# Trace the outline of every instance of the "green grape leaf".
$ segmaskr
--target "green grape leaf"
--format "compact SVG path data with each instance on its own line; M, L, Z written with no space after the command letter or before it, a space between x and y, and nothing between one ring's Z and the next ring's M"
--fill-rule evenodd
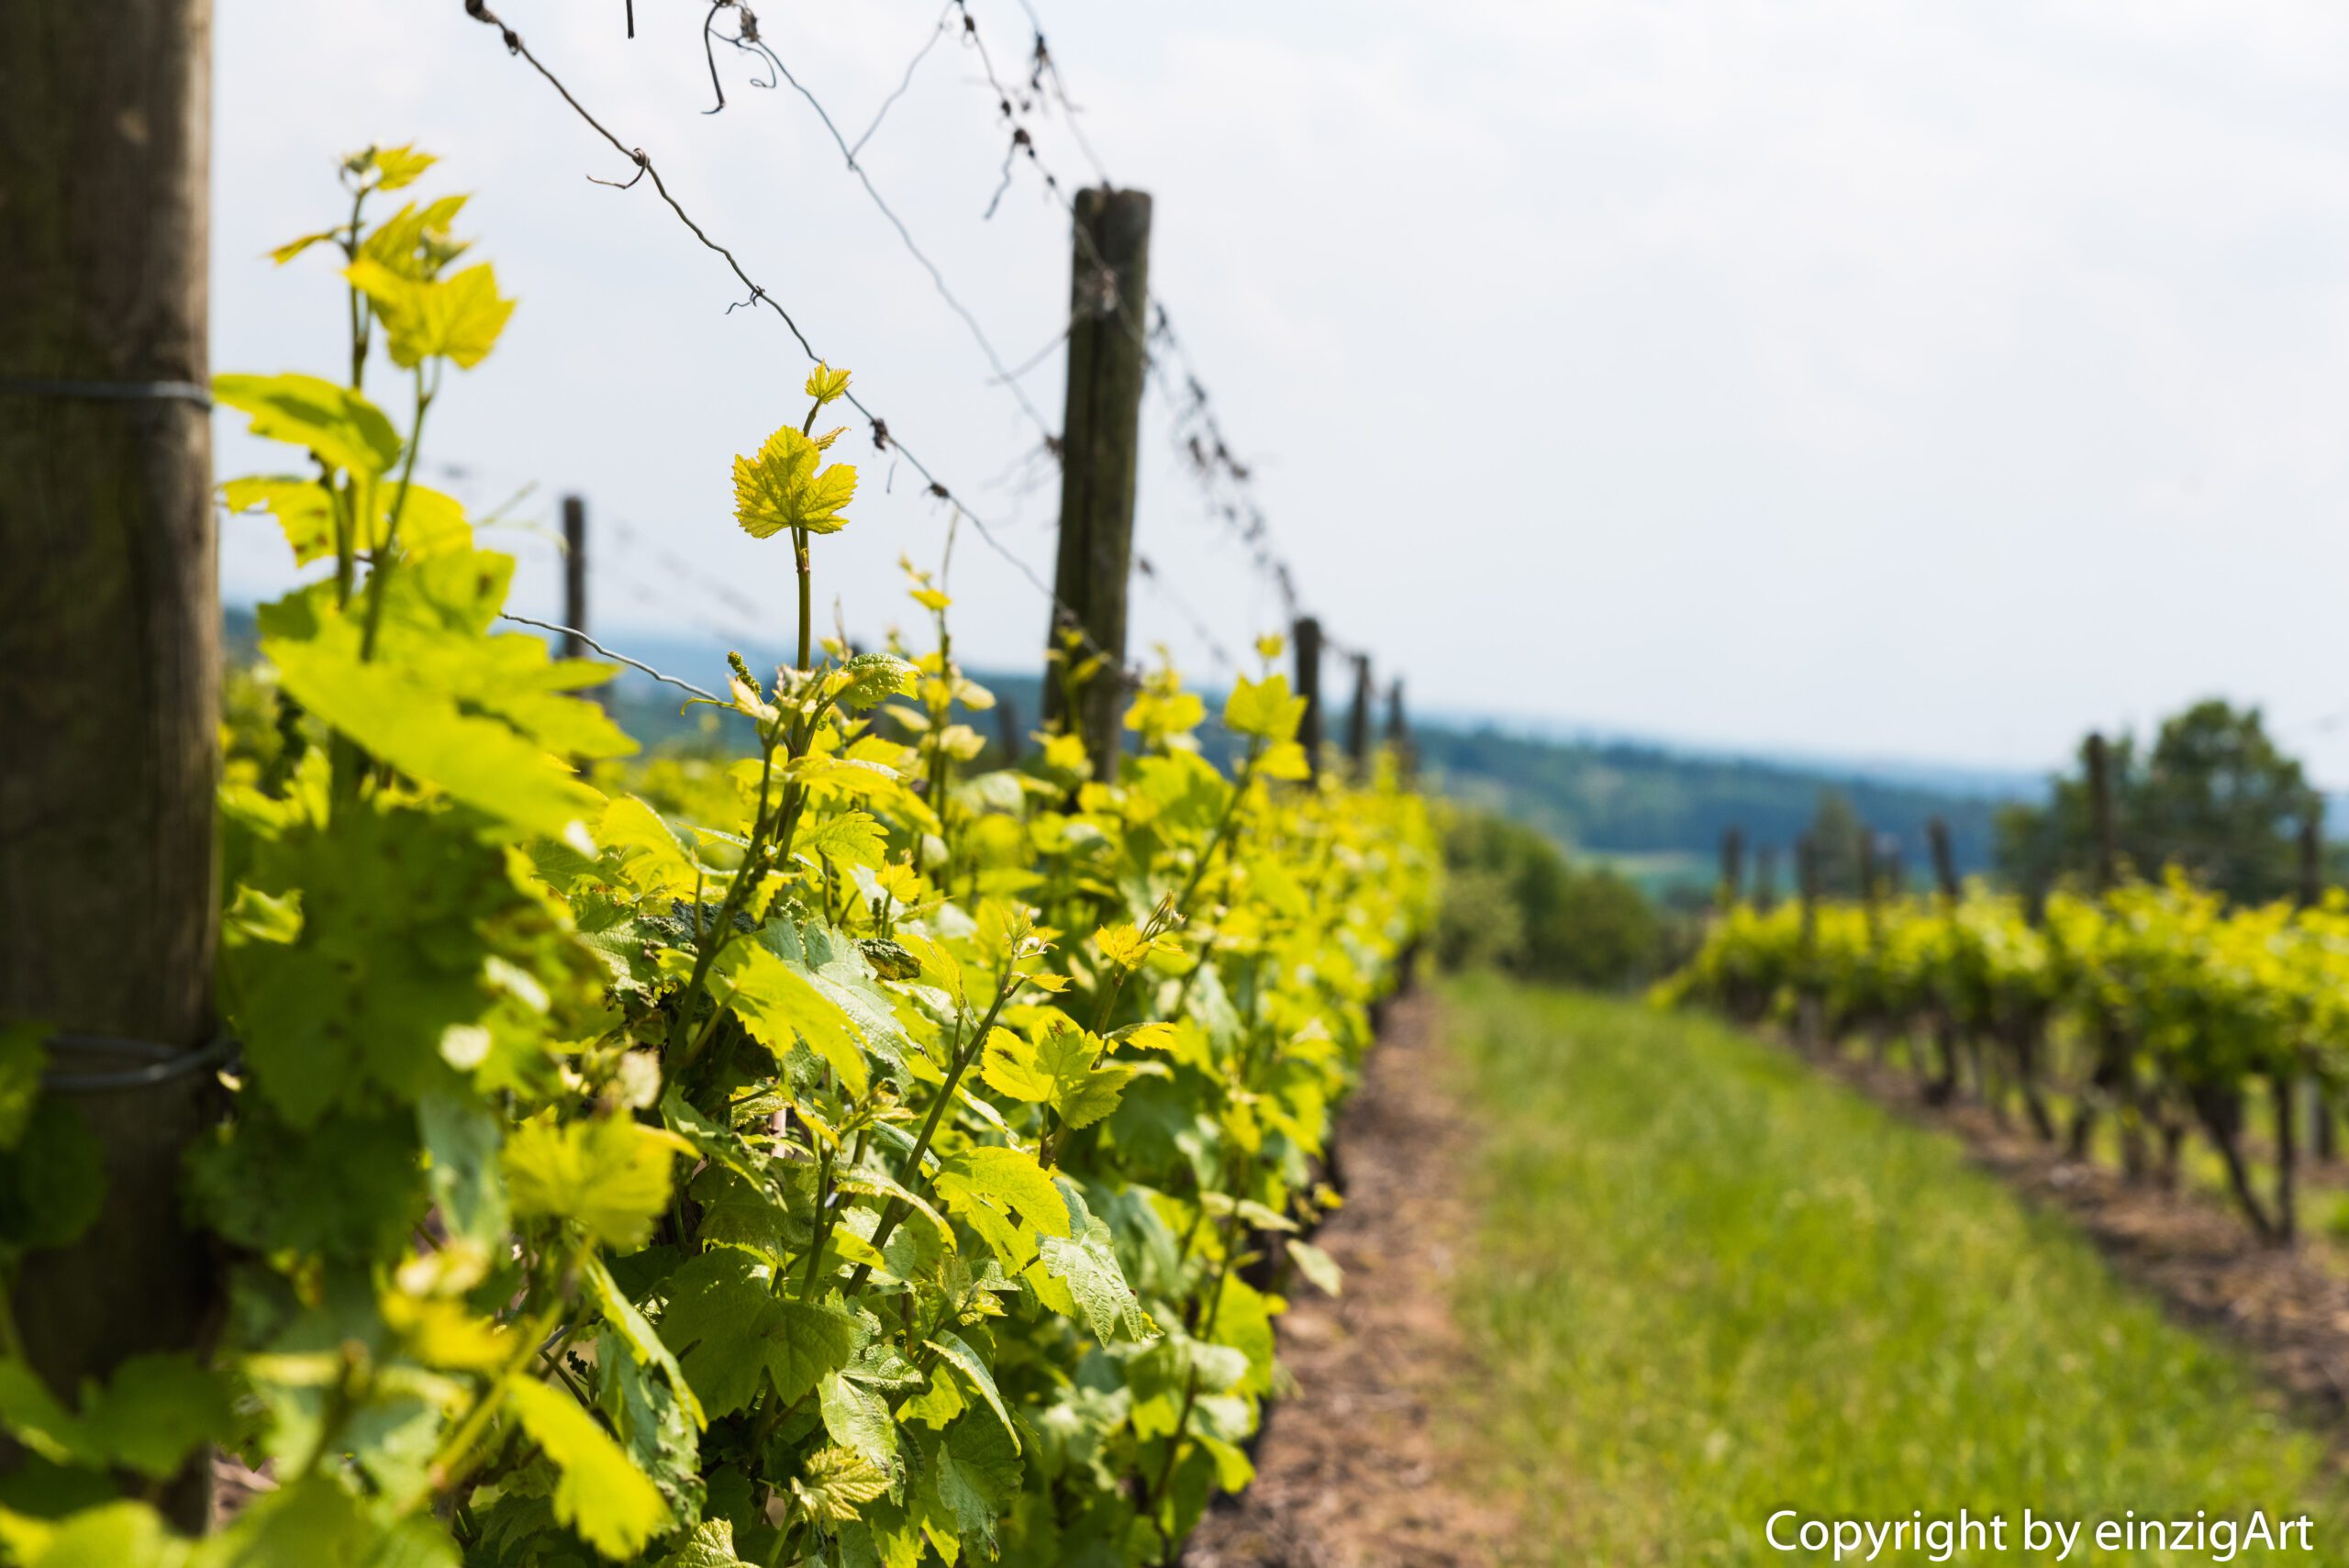
M477 1243L487 1252L504 1242L509 1222L509 1209L499 1158L504 1138L504 1121L479 1100L445 1093L428 1093L417 1103L417 1122L428 1160L427 1184L445 1224L451 1234Z
M927 1342L974 1385L1003 1424L1015 1454L1020 1450L1017 1429L987 1365L968 1344L952 1333L941 1330Z
M1000 1028L990 1030L981 1063L981 1079L999 1095L1026 1103L1045 1103L1052 1099L1055 1084L1053 1074L1039 1063L1037 1049L1030 1040Z
M805 1462L801 1476L791 1484L794 1497L810 1516L838 1524L855 1518L861 1507L886 1494L891 1484L886 1471L863 1454L837 1445L815 1451Z
M710 876L651 806L634 795L622 795L610 800L596 828L596 840L607 849L618 851L629 886L641 895L675 895L691 898Z
M401 275L420 279L471 247L451 238L451 228L471 198L460 193L422 204L409 203L377 226L360 244L360 257L382 265Z
M493 268L487 263L477 264L444 278L426 279L406 276L376 259L363 256L344 270L348 281L369 297L386 330L387 349L395 365L414 369L428 358L442 358L466 371L475 367L492 350L517 303L498 296Z
M10 1561L26 1568L184 1568L193 1550L192 1544L173 1536L159 1514L144 1502L120 1501L103 1503L53 1521L0 1510L0 1544Z
M820 534L838 531L849 522L840 512L854 496L856 469L842 462L819 467L821 453L830 438L811 438L788 424L776 429L763 444L755 459L735 456L733 467L737 518L745 532L761 539L790 528Z
M105 1462L105 1450L79 1418L62 1405L28 1364L19 1359L0 1359L0 1428L31 1452L58 1464L99 1464Z
M1304 697L1292 695L1286 677L1276 673L1261 681L1237 680L1226 704L1224 725L1236 733L1277 743L1293 740L1307 706Z
M803 1398L821 1379L851 1363L863 1333L856 1318L841 1309L774 1295L771 1269L740 1250L721 1248L685 1263L667 1281L668 1302L659 1324L662 1339L679 1353L684 1372L710 1417L722 1417L745 1407L758 1395L763 1375L770 1380L786 1406Z
M373 189L384 192L394 191L410 185L440 160L436 155L417 150L412 142L395 147L370 149L367 161L376 176Z
M159 1481L171 1477L199 1445L227 1440L234 1427L228 1392L218 1376L183 1354L149 1353L129 1357L113 1371L103 1393L93 1401L83 1420L88 1438L117 1463Z
M463 712L459 696L417 681L412 666L362 660L360 628L338 619L332 635L307 641L264 637L262 651L276 668L283 687L313 714L399 771L528 831L558 840L597 813L600 802L595 792L570 777L540 747L500 721Z
M336 1260L373 1259L398 1247L428 1197L414 1118L395 1111L372 1116L333 1112L299 1126L261 1105L195 1149L188 1166L195 1206L206 1223L229 1240L254 1251L315 1254ZM263 1060L248 1040L249 1059L257 1065Z
M876 652L854 655L833 677L836 705L851 712L863 712L888 698L914 691L918 675L918 666L893 654Z
M292 551L295 566L303 566L335 554L334 499L324 486L313 480L292 476L249 476L226 482L222 487L224 502L232 514L263 509L275 518Z
M555 1517L609 1559L623 1560L635 1556L651 1537L668 1527L672 1517L656 1486L633 1465L626 1452L566 1391L525 1378L510 1385L507 1396L522 1426L562 1474L551 1499Z
M871 1462L875 1467L887 1468L896 1453L896 1429L886 1401L881 1396L842 1373L835 1371L824 1376L817 1388L824 1428L833 1441Z
M702 1521L680 1547L659 1559L652 1568L747 1568L737 1556L732 1521L723 1518Z
M1004 1426L969 1415L945 1432L935 1457L930 1476L938 1501L955 1520L962 1533L993 1544L996 1520L1008 1510L1020 1485L1022 1472L1018 1450Z
M886 857L886 838L880 823L867 812L852 809L829 816L802 829L794 843L794 853L825 858L842 867L879 867Z
M1040 1262L1046 1273L1064 1284L1087 1325L1101 1342L1111 1343L1120 1327L1135 1341L1152 1338L1153 1331L1117 1258L1112 1233L1103 1222L1089 1212L1074 1184L1064 1180L1059 1184L1074 1218L1071 1235L1043 1238L1040 1243Z
M251 434L304 448L333 469L367 476L384 475L399 458L404 445L389 418L358 392L312 375L287 373L268 377L248 374L222 374L213 377L212 390L216 402L250 415Z
M1341 1268L1327 1251L1312 1244L1290 1238L1286 1243L1287 1252L1300 1273L1308 1281L1329 1296L1337 1296L1341 1294L1343 1276Z
M630 1459L657 1489L674 1519L682 1523L700 1518L706 1511L708 1492L702 1473L698 1435L700 1411L681 1379L674 1383L655 1374L651 1365L640 1363L618 1333L607 1328L597 1337L596 1367L600 1382L597 1402Z
M751 1035L782 1062L796 1040L802 1040L836 1072L852 1097L863 1097L871 1082L859 1035L845 1013L816 985L807 973L760 943L740 942L729 945L716 968L729 990L727 1001Z
M1096 1064L1104 1053L1103 1041L1081 1029L1063 1023L1048 1030L1037 1054L1038 1067L1052 1079L1051 1103L1070 1128L1084 1128L1114 1112L1125 1087L1135 1075L1135 1068L1122 1063Z
M863 945L822 925L776 921L763 929L759 939L787 962L797 965L816 989L852 1021L861 1035L865 1052L884 1063L888 1075L903 1077L905 1058L918 1050L896 1018L892 997L874 979L875 966Z
M696 1429L705 1428L707 1419L676 1357L636 1306L620 1288L600 1258L590 1255L582 1269L592 1296L617 1340L625 1346L636 1364L652 1366L662 1373Z
M1059 1190L1031 1153L1008 1148L975 1146L945 1157L935 1178L935 1187L949 1211L982 1231L1000 1255L1006 1253L999 1226L990 1229L983 1217L989 1214L1005 1218L1015 1211L1027 1228L1049 1237L1064 1238L1069 1234L1069 1212Z
M518 1216L575 1219L592 1237L624 1252L642 1246L649 1237L654 1218L670 1201L674 1157L691 1149L674 1135L616 1115L557 1125L545 1116L522 1124L507 1138L503 1162L513 1210Z
M449 813L414 811L367 799L337 810L324 828L300 825L262 852L255 874L300 892L300 923L286 942L248 929L230 932L224 958L243 999L239 1027L258 1090L296 1127L306 1128L371 1082L407 1099L447 1082L451 1038L472 1039L498 999L484 979L484 926L526 904L503 851L482 840L477 827Z
M785 1197L723 1165L712 1164L693 1180L691 1194L703 1211L696 1236L701 1241L746 1248L775 1260L809 1240L809 1227L790 1213Z

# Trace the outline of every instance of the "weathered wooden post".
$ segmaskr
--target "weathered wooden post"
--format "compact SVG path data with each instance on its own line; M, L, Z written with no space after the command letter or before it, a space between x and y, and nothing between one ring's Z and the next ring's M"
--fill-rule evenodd
M1408 782L1417 777L1418 752L1407 720L1404 681L1398 677L1388 687L1386 717L1384 735L1385 742L1395 751L1402 777Z
M1929 844L1938 890L1943 899L1954 906L1960 896L1960 883L1955 870L1951 835L1945 820L1936 815L1928 821Z
M207 277L211 6L206 0L123 0L93 35L88 13L61 0L22 0L0 8L0 191L9 228L0 258L0 1023L35 1020L54 1031L39 1115L76 1118L98 1141L106 1180L102 1212L78 1241L26 1256L14 1293L18 1331L31 1366L68 1403L127 1356L195 1345L217 1313L220 1283L209 1251L183 1223L183 1154L215 1115L213 977L217 898L214 856L220 652L207 396ZM200 1467L166 1489L163 1503L183 1527L203 1523L209 1492Z
M1294 622L1292 636L1296 695L1305 699L1305 710L1296 737L1304 750L1312 774L1318 778L1320 768L1324 725L1320 690L1320 658L1324 640L1319 619L1308 616Z
M2324 892L2323 857L2323 828L2324 803L2321 795L2311 794L2301 813L2299 834L2299 875L2298 902L2302 908L2315 907L2322 902Z
M2092 732L2086 740L2084 751L2096 850L2095 884L2098 893L2110 892L2119 883L2119 854L2108 744L2100 732Z
M2323 796L2311 793L2301 813L2299 836L2299 905L2303 909L2315 907L2322 902L2324 894L2323 858ZM2310 1083L2311 1155L2318 1162L2329 1162L2337 1157L2336 1117L2332 1097L2321 1079Z
M1148 254L1152 199L1144 192L1101 187L1081 190L1075 199L1067 379L1061 449L1063 481L1053 624L1048 634L1043 718L1046 728L1066 727L1082 737L1097 779L1114 779L1121 752L1128 594L1137 477L1140 408L1147 370L1146 323ZM1081 679L1064 681L1064 619L1084 635L1074 659L1092 667Z
M1723 830L1720 841L1720 865L1717 901L1723 910L1734 908L1742 897L1743 835L1739 827L1731 826Z
M1352 654L1355 680L1353 701L1348 718L1347 750L1350 763L1356 778L1367 777L1370 752L1371 710L1374 700L1371 661L1366 653Z
M1798 989L1797 1030L1798 1046L1805 1051L1815 1051L1824 1044L1823 999L1816 973L1818 906L1820 891L1817 845L1814 836L1807 831L1798 836L1796 846L1798 891L1800 920L1800 941L1804 973Z
M1019 726L1017 706L1013 699L1007 695L998 695L996 706L999 746L1003 753L1004 766L1017 766L1022 755L1022 739Z
M562 625L574 629L562 635L562 656L571 659L585 659L591 651L580 634L589 631L587 599L587 551L584 500L578 495L566 495L561 503L564 542L564 592Z

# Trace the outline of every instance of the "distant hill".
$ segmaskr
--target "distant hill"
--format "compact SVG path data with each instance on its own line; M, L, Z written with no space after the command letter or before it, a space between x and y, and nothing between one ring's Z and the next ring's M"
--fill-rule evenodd
M1781 892L1790 886L1792 842L1810 824L1822 789L1842 791L1865 823L1896 840L1913 876L1929 864L1925 823L1937 815L1948 822L1961 874L1988 868L1996 811L2006 799L2037 797L2019 787L2003 797L1979 787L1932 787L1905 776L1883 777L1857 764L1841 768L1707 753L1642 742L1570 740L1513 735L1489 726L1461 729L1432 719L1417 727L1423 767L1446 794L1501 809L1546 831L1570 848L1611 861L1653 891L1709 881L1715 873L1721 834L1731 826L1741 828L1750 847L1778 846Z
M1962 873L1988 868L1995 811L2007 800L2038 798L2045 788L2024 776L1953 766L1746 757L1639 740L1503 728L1499 723L1420 715L1414 729L1428 780L1457 798L1501 809L1547 832L1571 850L1608 861L1654 892L1703 884L1713 876L1722 831L1737 825L1751 846L1779 846L1781 890L1791 885L1791 844L1810 821L1823 789L1842 791L1865 822L1897 839L1913 876L1928 864L1924 824L1937 815L1948 821ZM630 733L652 747L715 732L712 719L681 708L683 695L631 671L612 690L617 714ZM724 648L688 638L631 636L625 651L666 671L716 691L724 671ZM1011 710L1021 733L1035 728L1041 684L1036 673L974 672ZM232 607L226 614L230 658L252 656L251 612ZM992 740L1000 731L998 714L971 717ZM773 662L776 651L744 650L755 663ZM1222 744L1211 726L1208 744Z

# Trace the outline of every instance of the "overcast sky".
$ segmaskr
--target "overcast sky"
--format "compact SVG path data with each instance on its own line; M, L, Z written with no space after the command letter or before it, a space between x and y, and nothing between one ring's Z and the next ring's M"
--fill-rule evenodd
M1408 679L1416 703L1722 744L2030 767L2054 762L2089 725L2139 722L2211 692L2260 702L2330 785L2349 785L2349 665L2338 632L2349 573L2349 13L2329 5L1747 3L1035 0L1091 145L1114 178L1155 195L1154 289L1184 335L1310 608ZM534 482L518 517L544 528L561 490L590 498L602 628L774 635L790 617L788 546L743 538L731 522L729 459L802 412L803 356L657 202L588 183L629 169L454 0L222 0L217 45L215 368L333 370L342 295L322 256L273 270L262 250L340 217L332 156L370 140L417 140L447 160L424 188L476 192L466 225L521 305L497 354L436 405L426 445L482 508ZM636 0L638 38L623 38L623 0L498 0L498 8L624 143L651 151L676 194L1012 551L1049 577L1058 484L1032 421L839 157L807 102L721 50L728 107L715 116L696 0ZM1065 322L1066 221L1024 163L988 219L1007 142L974 52L950 31L862 153L866 171L1010 363L1035 357ZM1147 404L1139 546L1225 646L1241 650L1279 606L1172 458L1167 402ZM926 0L765 7L765 39L856 138L942 15ZM818 583L861 637L904 615L894 558L936 563L948 514L858 432L841 445L864 474L849 531L817 542ZM1032 665L1045 606L965 528L952 559L959 651L979 664ZM224 586L246 599L285 580L266 523L228 523ZM1138 592L1135 636L1216 673L1175 599ZM999 71L1019 71L1031 34L1019 0L970 0ZM512 530L526 608L552 609L556 562L544 534ZM1058 110L1038 127L1042 163L1071 183L1092 173ZM1060 422L1061 367L1051 354L1019 384L1049 427ZM224 474L260 456L222 416Z

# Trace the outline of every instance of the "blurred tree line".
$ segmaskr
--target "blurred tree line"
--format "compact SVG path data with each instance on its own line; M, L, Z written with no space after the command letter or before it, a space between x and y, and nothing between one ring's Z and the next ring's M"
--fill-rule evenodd
M1658 973L1667 956L1667 921L1635 884L1607 867L1574 863L1549 835L1503 816L1475 809L1453 808L1445 831L1447 874L1445 898L1435 936L1436 956L1446 968L1490 966L1530 979L1599 988L1622 988Z
M2127 733L2105 743L2114 857L2123 873L2152 877L2173 866L2236 901L2261 902L2298 895L2306 874L2302 834L2318 834L2320 880L2340 881L2340 851L2321 845L2322 800L2299 762L2286 753L2266 731L2262 710L2209 698L2165 719L2148 744ZM2010 803L1999 808L1995 822L1993 869L2001 884L2033 896L2061 884L2093 885L2099 855L2089 740L2084 738L2072 770L2054 777L2043 803ZM1860 891L1863 836L1876 832L1871 848L1883 886L1896 891L1906 879L1889 828L1909 834L1918 824L1865 822L1846 795L1830 788L1820 793L1809 828L1821 895L1849 898ZM1779 895L1794 893L1790 851Z
M2210 698L2162 721L2149 747L2125 734L2106 746L2114 849L2122 870L2151 877L2174 865L2232 899L2254 903L2292 896L2301 889L2304 831L2321 836L2322 801L2299 761L2286 754L2267 733L2261 710ZM1998 814L1995 861L2002 880L2027 893L2043 893L2064 881L2085 886L2094 880L2099 851L2087 743L2083 741L2076 769L2056 778L2047 805L2010 805ZM2319 874L2330 882L2338 866L2320 863Z

